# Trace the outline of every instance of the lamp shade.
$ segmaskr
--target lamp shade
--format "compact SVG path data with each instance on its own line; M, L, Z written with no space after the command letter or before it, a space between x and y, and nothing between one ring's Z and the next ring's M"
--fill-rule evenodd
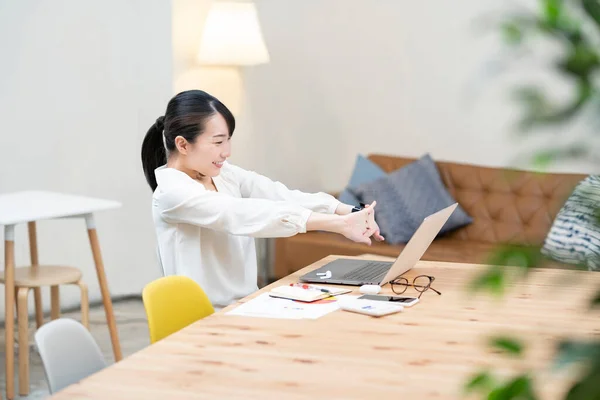
M201 41L198 57L199 63L207 65L231 65L244 66L261 64L269 62L269 56L260 27L255 6L253 2L214 2L207 17Z

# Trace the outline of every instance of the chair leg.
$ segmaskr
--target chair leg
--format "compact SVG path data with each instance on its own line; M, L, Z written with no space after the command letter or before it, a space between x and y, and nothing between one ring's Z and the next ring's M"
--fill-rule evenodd
M59 319L60 315L60 303L59 286L51 286L51 320Z
M36 222L32 221L28 223L28 227L30 250L31 263L33 269L37 269L39 264L38 250L37 245L37 235ZM38 330L43 324L43 312L42 299L41 288L34 288L35 313L36 323Z
M35 312L36 321L36 325L38 329L43 325L44 321L43 312L42 299L41 288L35 288L34 290Z
M14 295L15 299L15 309L17 320L18 322L18 312L19 314L18 305L18 293L19 287L16 287L15 285L15 291Z
M29 394L29 346L28 323L28 300L29 288L25 287L18 288L18 299L17 303L18 313L18 325L19 347L19 393L21 396L25 396Z
M89 331L89 309L88 288L84 281L79 281L74 284L80 287L81 295L81 322Z

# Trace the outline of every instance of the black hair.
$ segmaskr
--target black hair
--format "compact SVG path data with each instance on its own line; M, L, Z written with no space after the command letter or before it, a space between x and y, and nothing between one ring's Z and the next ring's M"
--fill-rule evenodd
M169 101L164 116L159 117L154 124L150 127L143 140L141 152L142 165L146 179L153 191L157 188L155 169L167 162L167 149L170 153L176 149L175 138L181 136L191 143L195 142L196 138L204 132L206 120L217 113L223 116L229 129L229 138L233 135L235 127L235 118L228 108L212 95L200 90L190 90L179 93Z

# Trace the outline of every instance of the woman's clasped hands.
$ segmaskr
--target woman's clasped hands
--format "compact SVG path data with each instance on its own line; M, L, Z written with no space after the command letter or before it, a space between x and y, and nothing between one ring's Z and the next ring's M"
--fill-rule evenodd
M384 237L381 235L379 227L375 220L375 212L376 200L372 204L366 205L364 209L360 211L348 214L344 218L345 226L343 232L344 236L353 241L371 245L371 237L378 241L383 241Z

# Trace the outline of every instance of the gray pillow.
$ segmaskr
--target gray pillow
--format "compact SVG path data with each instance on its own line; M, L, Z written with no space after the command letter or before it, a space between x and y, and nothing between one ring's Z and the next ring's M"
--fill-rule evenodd
M386 173L377 165L367 158L359 154L356 159L353 173L347 186L359 186L360 184L375 180L386 176ZM360 202L350 191L347 187L346 187L339 196L338 200L346 204L358 206Z
M411 163L389 174L385 177L350 188L350 189L361 202L369 204L376 200L376 219L381 231L387 242L392 244L407 243L422 222L424 218L431 214L451 205L456 202L448 192L443 183L436 166L430 155L426 154L418 160ZM459 205L439 232L442 234L471 223L472 219Z

